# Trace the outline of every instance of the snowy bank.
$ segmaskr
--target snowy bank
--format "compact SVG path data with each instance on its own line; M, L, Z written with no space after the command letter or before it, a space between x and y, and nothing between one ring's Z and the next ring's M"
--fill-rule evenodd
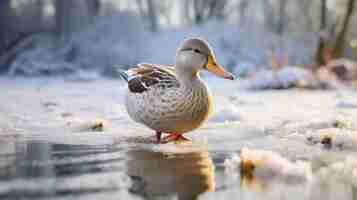
M250 89L256 90L277 89L302 88L306 88L313 89L322 88L322 86L318 79L314 75L310 70L304 69L300 67L292 66L286 66L278 71L268 70L261 70L254 74L252 78L246 82L245 88Z
M308 177L308 166L303 162L298 162L294 163L284 158L275 152L263 150L254 149L242 148L239 156L234 154L231 158L225 160L225 165L228 173L230 173L234 170L240 169L241 176L253 176L266 181L277 181L300 182L305 181Z

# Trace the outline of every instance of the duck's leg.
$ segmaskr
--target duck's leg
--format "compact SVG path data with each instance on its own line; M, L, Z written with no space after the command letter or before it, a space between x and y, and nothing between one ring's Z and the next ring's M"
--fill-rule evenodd
M173 141L192 141L188 138L183 136L183 134L179 133L169 133L169 135L168 135L163 138L163 142L166 143Z
M161 143L161 138L162 132L158 131L156 131L156 141L157 143Z

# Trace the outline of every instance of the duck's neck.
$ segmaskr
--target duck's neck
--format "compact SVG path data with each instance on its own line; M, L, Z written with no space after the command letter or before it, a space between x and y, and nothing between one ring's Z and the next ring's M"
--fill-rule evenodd
M200 78L198 71L199 70L189 67L176 67L176 71L177 77L182 84L190 84L190 82L193 82Z
M191 70L183 70L177 69L177 77L180 83L181 84L186 88L188 89L196 86L196 84L198 84L202 82L200 78L199 73L198 71L193 69Z
M177 76L180 83L180 88L183 99L182 100L192 111L195 115L199 115L205 119L206 119L212 109L212 99L210 91L205 82L201 79L198 71L190 71L186 70L184 71L178 71Z

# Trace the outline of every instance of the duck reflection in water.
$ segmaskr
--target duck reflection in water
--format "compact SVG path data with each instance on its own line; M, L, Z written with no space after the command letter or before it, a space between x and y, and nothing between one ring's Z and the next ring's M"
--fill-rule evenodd
M177 199L184 200L197 199L200 194L209 191L213 191L215 186L214 177L214 166L208 152L203 150L186 153L169 153L146 150L134 150L129 152L130 159L128 162L128 172L134 183L131 191L150 199L154 199L166 196L166 197L177 195Z

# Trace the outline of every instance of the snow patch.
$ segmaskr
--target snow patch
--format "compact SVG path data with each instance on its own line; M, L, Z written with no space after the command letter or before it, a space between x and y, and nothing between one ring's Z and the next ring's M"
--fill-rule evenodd
M69 118L71 119L67 120L67 125L73 133L74 132L102 132L107 129L108 129L109 125L109 123L101 119L91 120L84 120L77 118Z
M336 106L337 108L350 109L355 109L357 108L357 104L351 102L345 101L341 101L337 103Z
M235 155L225 161L225 165L228 172L240 168L241 176L249 175L248 176L254 175L259 178L264 179L270 179L290 181L293 180L303 181L307 179L308 172L306 163L300 162L293 163L276 153L271 151L261 150L254 149L242 148L241 152L239 156Z
M209 121L212 122L220 123L227 122L236 122L241 120L241 115L237 107L232 105L224 108L223 108L217 112L211 117Z
M357 132L348 129L328 128L329 129L324 129L315 131L311 131L307 132L306 137L307 141L312 144L316 144L321 146L322 148L329 149L337 149L341 150L350 149L357 149Z
M335 191L339 198L342 193L348 198L352 196L351 192L348 188L346 191L346 185L353 188L357 187L357 157L354 155L348 155L344 158L338 160L330 161L326 162L326 158L331 160L331 155L325 155L325 156L314 158L312 165L314 169L314 177L309 183L307 192L309 196L316 194L316 193L325 194L325 191ZM341 184L345 187L335 187ZM342 199L347 199L346 197Z
M286 89L294 87L303 88L316 87L317 82L314 77L312 73L308 70L301 68L293 66L287 66L276 72L269 70L262 70L258 72L254 75L253 79L248 82L246 88L251 89L255 89L259 90L264 89Z

